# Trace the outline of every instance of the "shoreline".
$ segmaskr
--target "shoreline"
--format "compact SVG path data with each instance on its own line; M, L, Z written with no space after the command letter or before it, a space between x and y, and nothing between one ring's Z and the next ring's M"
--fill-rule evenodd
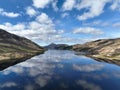
M106 62L111 64L115 64L120 66L120 60L114 59L110 59L97 57L93 57L92 55L84 55L94 59L95 60L101 62Z
M42 51L38 51L33 53L26 53L26 55L19 58L17 57L18 58L5 59L0 60L0 71L5 69L9 67L10 66L12 66L16 64L27 60L33 57L44 53L45 51L46 50ZM21 54L20 52L19 55ZM24 52L24 54L25 54L25 53Z
M79 52L75 51L76 53L76 55L84 55L85 56L93 59L100 62L104 62L112 64L115 64L120 66L120 60L111 58L110 57L108 58L102 58L98 56L99 57L96 57L93 55L87 53L87 54L84 52ZM73 51L74 51L74 50L73 49Z

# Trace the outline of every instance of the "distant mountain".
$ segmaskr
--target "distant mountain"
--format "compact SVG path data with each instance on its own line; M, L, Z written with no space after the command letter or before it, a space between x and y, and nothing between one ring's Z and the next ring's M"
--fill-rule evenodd
M33 56L39 53L43 53L44 52L44 48L41 47L36 44L28 39L27 39L23 37L18 36L10 33L4 30L0 29L0 64L11 59L11 60L20 59L28 58Z
M49 49L64 50L68 50L72 49L72 46L70 46L66 44L56 44L52 43L49 45L44 47L44 48Z
M52 43L50 44L49 45L44 47L44 48L49 49L55 49L56 45L57 44Z
M120 60L120 38L116 38L118 39L103 39L90 42L84 43L86 44L81 44L73 45L73 50L77 51L78 52L85 52L85 54L91 57L98 59L103 59L108 60L106 59L111 60Z

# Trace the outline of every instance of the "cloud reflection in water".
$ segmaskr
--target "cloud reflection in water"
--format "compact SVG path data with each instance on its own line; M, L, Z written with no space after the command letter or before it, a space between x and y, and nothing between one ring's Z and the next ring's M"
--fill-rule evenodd
M106 70L106 64L104 63L97 62L93 60L83 56L77 56L71 51L63 51L49 50L44 54L37 56L34 57L26 61L10 67L0 72L0 80L1 78L0 85L0 89L7 90L24 90L38 90L41 88L47 90L51 87L52 90L59 90L59 88L64 89L81 89L81 90L85 88L87 90L102 90L101 85L98 85L91 81L92 82L88 82L87 79L96 80L103 80L108 78L104 77L103 78L103 73L104 73L104 76L111 77L111 76L117 79L120 73L119 71L112 71L112 73L113 74L109 75L110 72L108 72L99 73L103 70Z

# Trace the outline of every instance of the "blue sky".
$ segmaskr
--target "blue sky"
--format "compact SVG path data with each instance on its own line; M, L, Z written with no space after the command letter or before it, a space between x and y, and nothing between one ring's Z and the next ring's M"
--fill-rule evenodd
M41 45L46 45L52 43L52 42L57 43L65 43L69 44L84 43L93 40L101 39L106 38L116 38L120 37L120 0L23 0L25 1L17 0L0 0L0 28L12 33L25 37L32 40Z

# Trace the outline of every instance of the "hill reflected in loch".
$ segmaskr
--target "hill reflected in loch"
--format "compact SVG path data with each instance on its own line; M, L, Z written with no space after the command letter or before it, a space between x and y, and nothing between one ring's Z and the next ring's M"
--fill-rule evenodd
M90 58L83 56L78 56L74 54L75 53L71 51L59 50L48 50L44 54L37 56L34 57L26 61L10 67L0 72L0 79L1 81L0 86L1 90L79 90L119 90L120 88L119 84L120 82L120 70L119 72L120 67L112 64L102 63L104 62L98 62Z

